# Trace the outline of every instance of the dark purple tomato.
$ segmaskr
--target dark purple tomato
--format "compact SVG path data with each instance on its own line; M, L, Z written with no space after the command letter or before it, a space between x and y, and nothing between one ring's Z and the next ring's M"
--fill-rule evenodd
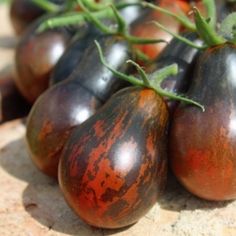
M94 115L78 127L74 129L66 144L61 157L59 168L59 184L66 200L70 206L84 221L93 226L104 228L118 228L130 225L138 221L141 217L145 215L156 202L165 185L167 170L166 146L167 142L168 111L164 100L152 90L134 87L130 87L122 90L112 96L106 104Z
M219 46L210 48L200 55L197 62L191 86L186 95L199 102L205 106L206 111L204 112L193 106L183 104L177 107L173 117L173 121L170 131L170 145L169 149L171 165L174 173L181 183L192 193L202 198L210 200L228 200L236 198L236 106L236 89L235 85L236 79L236 75L235 71L236 65L236 46L229 44Z
M80 63L68 79L52 87L43 94L39 98L34 105L30 113L28 118L26 138L30 155L35 164L41 171L50 176L57 178L58 163L62 149L68 137L74 128L83 122L95 112L113 93L126 84L122 81L114 77L112 73L101 64L95 44L92 44L85 52ZM115 68L125 72L127 68L126 61L129 57L128 53L129 49L127 43L111 36L105 36L98 39L104 51L106 59Z
M32 22L41 16L47 13L46 12L46 11L37 6L37 5L30 0L12 0L10 7L10 18L14 29L17 34L22 34ZM59 4L61 4L65 1L61 0L50 0L50 2L53 2Z
M48 88L50 74L55 65L66 49L69 42L71 38L71 34L66 30L64 28L60 28L51 30L47 30L41 33L36 33L37 26L39 25L40 20L26 31L22 38L17 46L15 54L16 76L16 81L17 86L22 94L30 103L34 103L40 94Z

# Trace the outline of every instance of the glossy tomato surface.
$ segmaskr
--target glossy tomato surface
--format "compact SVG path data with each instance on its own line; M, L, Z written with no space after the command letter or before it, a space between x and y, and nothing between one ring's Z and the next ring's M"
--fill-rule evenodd
M206 51L199 57L190 89L186 95L199 102L205 106L206 111L204 112L194 106L184 105L179 106L174 114L173 121L170 131L170 160L173 171L181 183L192 193L202 198L210 200L228 200L236 198L236 115L236 86L235 88L236 75L235 71L236 65L236 46L227 44L225 45L211 48Z
M66 200L71 207L84 221L93 226L105 228L120 228L134 223L147 213L150 208L155 204L165 184L166 177L167 163L166 155L168 114L167 108L165 102L152 90L132 87L124 89L113 95L107 103L94 115L73 131L63 151L59 167L59 183Z

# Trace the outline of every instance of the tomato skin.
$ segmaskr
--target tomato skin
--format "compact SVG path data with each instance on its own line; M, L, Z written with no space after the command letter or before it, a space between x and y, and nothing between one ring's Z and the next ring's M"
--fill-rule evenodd
M130 87L122 90L113 95L110 99L97 113L75 129L67 142L63 151L59 166L59 183L66 200L71 207L84 221L93 226L105 228L120 228L137 222L156 202L165 185L167 168L166 149L168 114L167 108L165 102L153 90L134 87Z
M69 79L55 85L41 95L34 105L28 117L26 137L29 153L33 161L41 171L50 176L57 178L57 174L58 164L62 148L72 130L97 111L97 110L107 99L111 95L120 88L126 85L123 81L114 77L112 73L107 70L99 61L99 56L95 44L92 44L86 51L81 62ZM128 47L127 43L111 36L102 37L98 40L104 50L105 56L115 68L125 72L127 68L125 61L129 58L128 51Z
M205 106L206 110L205 113L193 106L182 105L177 108L174 114L170 132L170 160L173 171L181 183L192 193L202 198L210 200L228 200L236 198L236 173L235 169L236 163L236 157L235 114L236 108L235 104L236 98L235 84L236 76L234 69L236 66L236 46L228 44L212 48L206 51L199 57L190 89L186 95L199 102Z
M50 74L53 68L66 49L69 42L71 38L71 34L63 28L48 30L37 34L36 30L42 19L40 19L26 31L16 48L15 57L16 74L15 79L16 84L18 88L22 94L30 103L34 103L40 94L48 88Z

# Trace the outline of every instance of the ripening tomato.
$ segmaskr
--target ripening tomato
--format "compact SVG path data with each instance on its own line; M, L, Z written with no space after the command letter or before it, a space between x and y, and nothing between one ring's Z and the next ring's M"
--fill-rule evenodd
M78 127L74 129L65 146L61 158L59 168L59 183L66 200L71 207L84 221L93 226L105 228L118 228L133 224L146 214L156 202L165 185L167 170L166 148L167 142L168 111L164 100L151 89L145 89L138 87L132 87L121 90L113 95L109 100L99 111Z
M202 198L210 200L231 200L236 198L236 115L236 86L235 88L236 75L235 71L236 65L236 46L232 44L223 44L208 49L199 56L190 88L187 93L188 96L204 105L206 110L203 112L196 107L182 104L175 111L170 131L170 156L171 166L176 176L183 185L192 193Z

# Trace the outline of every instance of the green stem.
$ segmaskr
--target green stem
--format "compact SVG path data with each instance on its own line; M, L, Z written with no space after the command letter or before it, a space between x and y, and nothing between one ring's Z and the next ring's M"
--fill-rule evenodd
M131 6L142 6L142 2L139 0L135 0L131 2L127 2L127 0L122 0L124 1L120 1L117 3L115 3L115 7L120 10L121 9Z
M58 12L60 9L61 8L57 5L46 0L32 0L34 3L44 10L48 12Z
M163 80L164 79L169 76L177 73L177 66L178 65L174 64L161 70L160 75L157 71L156 76L157 76L156 81L159 81L157 82L153 81L155 82L150 81L146 82L147 79L148 81L148 78L146 74L139 65L134 62L131 63L136 66L138 69L139 73L141 73L141 76L143 80L144 81L140 80L133 76L129 76L114 69L106 62L103 55L102 50L98 42L96 40L95 42L96 46L97 46L101 62L107 68L116 76L124 80L129 82L134 85L143 87L147 87L156 91L159 95L163 96L167 96L168 98L186 102L187 103L194 105L200 108L204 111L205 111L205 107L200 104L199 103L192 100L176 94L165 90L161 88L160 84Z
M98 20L105 18L116 19L116 15L115 17L113 10L110 8L104 9L100 11L94 12L89 12L88 9L84 8L84 12L79 13L77 12L73 12L67 13L62 16L56 17L49 19L42 23L39 27L38 32L41 32L49 28L61 27L71 25L77 24L78 25L83 24L84 22L89 20L93 22L101 31L105 33L119 35L126 39L128 41L133 44L150 44L164 42L166 43L166 41L161 39L141 38L130 35L124 28L124 32L111 31L111 30ZM80 0L76 1L80 2ZM83 3L81 6L83 7Z
M142 79L145 86L150 87L150 85L151 85L146 73L145 72L138 64L131 60L128 60L127 63L129 63L135 66L138 72Z
M172 17L182 24L183 26L192 31L195 31L196 29L195 25L190 21L188 17L183 14L179 15L176 14L168 10L157 6L153 4L152 3L142 2L142 6L151 8L152 9L159 11L163 13Z
M164 79L170 76L175 75L178 73L178 66L175 62L174 64L167 66L164 68L158 70L150 75L150 80L151 80L154 87L158 86L158 87L160 86Z
M115 70L106 62L103 55L102 50L98 42L95 39L95 43L97 47L99 53L100 59L103 65L107 68L116 76L128 82L129 82L134 85L139 86L144 86L144 85L143 81L140 80L133 76L129 76L125 74Z
M199 103L191 99L185 98L187 97L180 96L172 92L167 91L163 89L160 87L155 89L157 93L161 95L162 96L168 97L169 98L173 100L177 100L182 101L186 103L194 105L200 108L203 112L205 111L205 107Z
M144 64L151 63L152 61L152 59L147 55L140 50L141 49L135 48L134 50L136 51L134 52L135 54L136 61L140 61L140 60L144 62L146 63Z
M208 47L204 46L198 45L194 43L190 40L186 39L188 38L183 37L178 34L172 32L165 27L159 23L157 22L153 22L155 25L168 33L174 37L185 43L190 46L197 49L205 49Z
M99 3L95 2L93 1L95 0L85 0L87 1L83 1L84 5L86 5L87 8L91 11L96 11L103 10L105 6L113 2L112 0L108 0L104 1L101 3L101 0Z
M209 23L212 28L215 29L216 25L217 18L216 15L216 7L215 0L202 0L203 3L207 10L207 17L210 18L210 22Z
M68 11L74 9L74 8L76 4L74 0L68 0L66 1L65 10Z
M197 31L200 36L208 46L212 46L219 45L225 43L225 40L217 34L215 30L202 16L197 8L193 8L195 21L196 27L197 27Z
M165 40L159 39L143 38L137 37L127 34L128 35L123 35L125 39L129 41L130 43L135 44L146 44L161 43L168 43Z
M125 8L129 6L141 6L146 8L150 8L158 11L165 14L170 16L172 17L179 22L188 29L192 31L195 31L196 29L195 25L191 22L187 16L183 13L179 15L172 12L164 8L157 6L154 4L142 1L137 1L131 2L122 1L116 4L115 5L116 8L120 10L121 9Z
M88 8L87 10L87 8L84 4L85 1L79 0L77 0L78 3L82 10L86 13L85 17L87 18L88 15L88 20L90 21L99 29L104 33L107 34L115 34L116 32L112 30L104 24L96 17L92 14Z
M67 13L64 15L58 17L54 17L50 19L47 20L40 25L38 31L40 32L45 30L49 28L63 27L64 26L73 25L77 24L77 25L81 24L85 22L87 18L86 19L86 14L82 12L81 13L75 12L70 12L72 13ZM114 14L111 9L105 9L100 11L91 13L92 15L98 19L105 18L113 18L114 20Z
M127 34L128 32L128 27L125 20L123 18L117 10L115 6L112 4L110 5L114 13L114 15L118 24L118 29L117 31L121 34Z

